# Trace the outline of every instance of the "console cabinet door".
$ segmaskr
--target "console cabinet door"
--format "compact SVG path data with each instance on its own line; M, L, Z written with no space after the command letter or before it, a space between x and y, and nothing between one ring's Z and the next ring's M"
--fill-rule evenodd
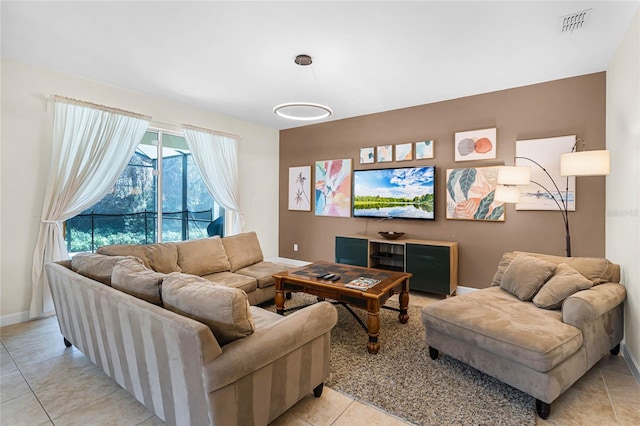
M451 259L450 247L442 246L411 244L406 244L406 272L414 274L410 280L410 288L418 290L449 295L451 292L450 258Z
M368 239L355 238L336 236L335 243L335 263L345 264L364 267L368 267Z

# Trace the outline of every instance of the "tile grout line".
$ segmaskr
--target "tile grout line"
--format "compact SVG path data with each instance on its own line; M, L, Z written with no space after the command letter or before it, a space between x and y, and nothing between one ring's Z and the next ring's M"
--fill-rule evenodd
M39 405L51 424L55 424L53 420L44 406L37 396L34 390L22 371L11 354L9 350L7 350L3 341L2 344L6 351L8 356L10 357L20 375L24 381L32 395ZM11 401L17 398L12 399L7 401ZM7 402L6 400L2 403Z
M344 414L356 401L354 398L350 397L352 399L350 403L345 407L331 424L331 425L335 425L338 421Z
M620 425L621 424L618 416L617 411L612 399L607 382L605 375L602 373L603 369L599 367L599 374L603 381L607 395L608 400L613 412L616 422L616 424Z

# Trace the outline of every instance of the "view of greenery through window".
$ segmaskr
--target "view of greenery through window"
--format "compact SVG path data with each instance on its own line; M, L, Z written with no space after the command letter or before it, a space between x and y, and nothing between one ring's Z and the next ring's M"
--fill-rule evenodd
M162 232L162 241L177 241L207 237L207 226L215 219L224 215L224 210L212 199L203 182L183 137L156 131L148 131L117 182L107 195L93 206L66 222L66 232L67 250L71 253L85 251L92 251L101 246L111 244L146 244L158 241L158 190L161 190ZM162 169L161 186L155 171ZM162 143L162 155L158 158L158 141Z

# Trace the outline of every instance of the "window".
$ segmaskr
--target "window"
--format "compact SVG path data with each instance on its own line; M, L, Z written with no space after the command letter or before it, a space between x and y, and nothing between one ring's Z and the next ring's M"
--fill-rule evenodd
M158 130L149 130L145 135L118 181L106 196L93 206L65 222L67 249L70 253L85 251L93 251L98 247L110 244L144 244L162 241L180 241L208 237L207 228L224 220L224 209L213 200L204 184L183 136Z

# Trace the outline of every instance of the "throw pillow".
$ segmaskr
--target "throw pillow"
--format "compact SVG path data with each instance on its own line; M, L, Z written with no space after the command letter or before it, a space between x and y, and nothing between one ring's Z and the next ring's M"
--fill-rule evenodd
M221 346L232 341L252 334L255 330L255 325L246 293L240 289L218 286L200 277L181 273L172 273L167 276L163 282L162 287L163 300L165 308L203 323L209 327Z
M552 275L555 272L557 265L553 263L525 255L519 255L514 258L506 269L502 277L500 287L504 290L514 295L524 301L530 301L542 286Z
M147 268L136 259L125 259L120 261L114 266L111 279L113 287L128 294L156 305L162 306L161 287L165 274L159 273Z
M533 299L533 303L540 308L549 309L559 309L566 298L579 291L593 287L593 282L588 279L566 263L560 263L554 274L542 287Z
M492 280L492 286L500 286L504 272L511 262L518 254L514 252L508 252L504 253L498 265L497 271L496 271Z
M112 272L116 264L120 261L126 259L134 260L140 264L140 260L134 257L124 256L112 256L90 253L77 253L71 260L71 269L75 272L104 284L111 286L111 282Z

